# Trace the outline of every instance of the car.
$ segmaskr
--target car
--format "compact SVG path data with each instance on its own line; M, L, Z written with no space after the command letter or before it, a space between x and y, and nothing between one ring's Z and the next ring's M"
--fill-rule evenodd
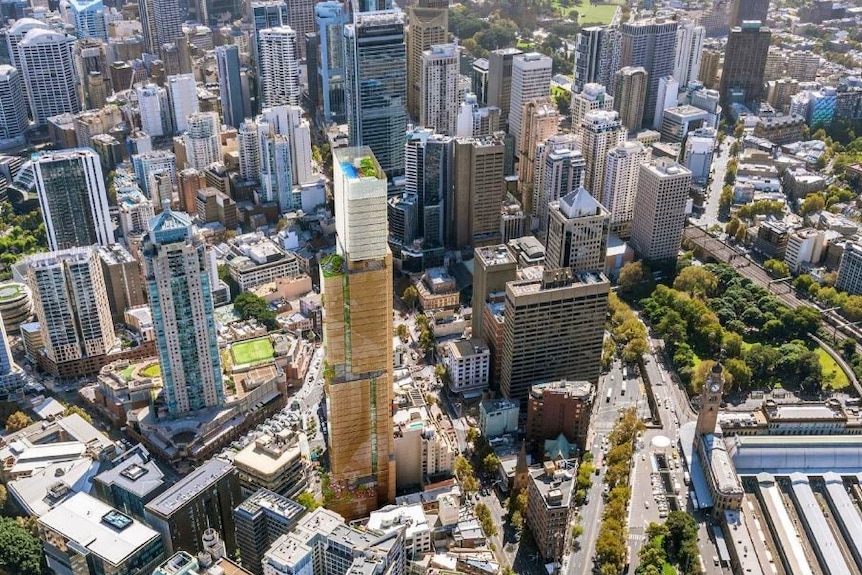
M649 509L650 507L649 502L648 500L644 500L644 505L646 509Z
M645 460L646 457L644 451L643 453L642 451L641 456L642 461L646 461Z

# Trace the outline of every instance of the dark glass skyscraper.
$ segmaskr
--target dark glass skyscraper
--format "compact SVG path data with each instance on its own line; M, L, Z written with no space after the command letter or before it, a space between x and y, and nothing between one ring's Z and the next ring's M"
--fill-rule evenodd
M317 69L321 87L324 118L326 122L343 123L346 118L344 84L344 27L348 20L348 16L341 1L329 0L315 4L315 18L318 30L320 56Z
M621 50L620 55L620 67L631 66L645 68L648 80L644 109L643 125L653 126L658 98L659 79L674 74L678 23L671 20L666 21L653 19L623 23L620 33Z
M729 112L729 104L736 102L746 103L758 101L762 96L764 74L768 51L771 41L770 29L761 25L760 21L745 21L742 26L733 28L728 37L720 87L721 102L725 112Z
M764 25L766 24L768 11L770 0L734 0L729 19L729 25L731 29L737 26L741 26L743 21L759 21Z
M243 95L241 84L239 50L237 45L217 46L215 53L217 62L223 122L227 125L238 129L244 118Z

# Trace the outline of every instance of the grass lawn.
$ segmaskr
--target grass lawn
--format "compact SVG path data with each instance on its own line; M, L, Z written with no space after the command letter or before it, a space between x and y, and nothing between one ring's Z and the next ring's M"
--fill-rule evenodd
M824 379L833 390L840 390L848 387L850 383L848 378L844 372L831 356L822 348L818 346L815 351L819 358Z
M676 575L677 573L676 569L669 563L665 562L662 566L662 575Z
M129 365L129 366L122 370L120 373L124 380L128 380L134 370L134 365Z
M151 378L160 377L161 372L159 363L154 363L142 369L140 373L145 377Z
M596 4L591 4L590 0L570 0L567 6L561 6L559 0L555 0L554 4L567 16L573 10L578 12L579 16L579 24L583 25L587 23L598 24L606 24L610 23L616 10L620 3L611 2Z
M272 344L269 338L261 338L235 344L230 348L234 365L240 365L258 362L259 361L270 359L274 356L274 352Z

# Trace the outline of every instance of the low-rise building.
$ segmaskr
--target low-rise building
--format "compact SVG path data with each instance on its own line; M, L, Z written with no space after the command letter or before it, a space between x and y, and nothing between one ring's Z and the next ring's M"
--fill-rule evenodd
M825 231L811 228L806 228L792 231L789 235L784 261L789 267L792 273L797 274L810 267L816 267L822 260L826 252L827 240Z
M537 445L547 440L556 439L561 433L568 442L576 444L581 450L585 449L594 394L593 385L586 381L574 382L565 380L533 385L528 398L527 415L527 440Z
M229 273L243 291L275 281L280 278L297 278L300 274L300 266L298 258L293 254L286 251L274 241L266 236L260 231L238 236L229 242L230 252L226 257L229 268Z
M127 515L143 520L145 505L168 487L168 483L162 471L143 446L139 445L112 461L114 467L95 476L93 483L93 495Z
M394 449L396 464L396 483L400 486L419 486L431 483L442 478L452 477L457 450L451 439L436 427L436 423L425 406L415 406L399 409L393 416Z
M487 438L492 438L509 433L513 433L518 430L519 408L520 407L518 402L506 399L494 399L482 401L479 407L479 428L482 435Z
M115 361L103 367L97 376L95 394L95 407L117 427L125 426L129 412L149 405L155 393L162 385L160 365L156 357L147 360L132 362L125 360Z
M213 558L210 553L197 558L183 551L180 551L171 556L154 571L152 575L253 575L252 573L225 557Z
M448 386L452 392L458 394L481 390L487 388L489 380L490 360L490 349L481 339L473 338L447 342L443 347L443 363L446 367L449 380Z
M710 114L705 110L689 105L685 105L672 108L665 109L662 116L661 133L661 140L667 142L680 143L684 141L686 135L691 131L704 127L709 127L709 120Z
M460 296L455 279L450 275L446 268L429 268L415 284L417 290L419 294L419 303L421 308L426 311L442 309L457 309L460 304Z
M758 228L757 235L754 244L754 250L760 252L767 258L771 258L783 260L785 256L790 232L791 231L787 223L773 219L769 219L762 222Z
M289 430L284 430L272 435L262 435L236 454L233 462L239 473L240 486L243 497L247 497L261 489L266 489L287 497L292 497L305 490L307 483L304 463L302 457L297 434Z
M529 469L529 476L526 519L526 525L532 534L539 552L547 561L555 561L561 559L569 545L571 537L571 524L574 514L573 496L575 483L572 470L562 468L563 462L546 461L542 468Z
M762 138L770 141L777 145L783 145L804 140L804 132L807 125L804 117L797 114L771 114L758 117L753 131L753 135L758 138ZM789 103L789 95L787 100Z
M785 193L791 198L800 201L807 197L809 194L825 190L826 186L826 180L823 176L801 169L789 169L785 171L782 177L782 181Z
M365 527L374 532L387 533L404 528L404 549L408 560L412 560L419 555L432 552L432 535L433 527L429 522L422 504L389 505L371 513Z

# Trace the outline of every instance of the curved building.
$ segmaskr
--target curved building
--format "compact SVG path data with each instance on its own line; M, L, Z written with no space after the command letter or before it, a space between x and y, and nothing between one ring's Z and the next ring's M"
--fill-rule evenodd
M31 292L25 284L17 282L9 282L0 285L0 318L5 326L8 333L18 333L20 329L20 325L29 321L33 312Z

